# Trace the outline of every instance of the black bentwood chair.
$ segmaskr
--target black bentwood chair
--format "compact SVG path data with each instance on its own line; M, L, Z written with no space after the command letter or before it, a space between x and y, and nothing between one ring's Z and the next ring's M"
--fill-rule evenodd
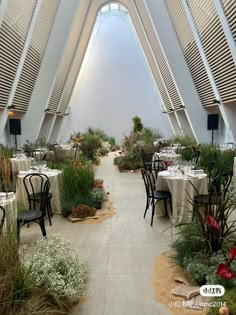
M2 231L5 219L5 210L1 205L0 207L0 211L2 214L0 224L0 233L1 235L1 231Z
M165 210L167 216L167 200L169 200L171 213L172 213L171 193L167 191L155 191L154 186L154 181L151 174L143 168L141 171L145 186L147 199L146 202L146 206L144 214L144 218L145 218L147 210L151 202L152 208L151 227L153 224L153 220L155 212L155 207L158 202L162 200L164 201Z
M41 198L43 197L42 192L43 186L45 182L45 181L49 181L49 179L47 175L39 173L34 173L36 174L29 174L24 177L23 181L24 185L27 195L29 205L29 209L31 209L33 203L33 208L36 208L36 204L41 202ZM50 225L51 226L52 225L51 218L53 216L51 206L52 193L48 192L47 206L47 213ZM40 187L39 192L35 190L35 186ZM50 188L50 181L49 183L49 190ZM37 184L37 185L34 184L38 183Z
M207 210L208 207L211 206L221 205L224 202L226 194L232 179L233 173L233 171L229 169L225 169L221 174L216 176L212 181L210 184L209 190L209 194L205 195L199 195L195 196L193 201L194 203L193 219L194 219L195 211L196 207L203 207Z
M30 210L19 211L17 214L17 232L18 242L20 238L20 229L22 225L27 224L33 222L35 222L39 224L42 232L43 237L46 237L46 232L44 220L46 213L50 186L49 183L49 179L47 179L43 184L40 193L36 193L41 195L40 196L39 209L33 208L28 209ZM37 175L39 174L30 174L32 176ZM31 203L29 199L29 207Z
M149 153L145 152L142 148L141 151L141 155L143 163L143 166L145 170L150 170L152 165L152 163L154 152L147 152Z
M163 160L159 160L161 159L152 161L151 168L150 172L151 171L155 181L157 180L158 174L158 173L162 171L167 170L167 162Z

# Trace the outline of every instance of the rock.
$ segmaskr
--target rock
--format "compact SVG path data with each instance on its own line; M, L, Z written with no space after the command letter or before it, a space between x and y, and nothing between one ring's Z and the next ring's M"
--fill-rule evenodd
M183 285L188 285L189 284L184 278L180 276L177 276L173 279L177 282L185 284Z
M198 286L180 285L179 285L171 291L171 294L178 297L181 297L187 300L191 299L191 298L200 294L200 288Z

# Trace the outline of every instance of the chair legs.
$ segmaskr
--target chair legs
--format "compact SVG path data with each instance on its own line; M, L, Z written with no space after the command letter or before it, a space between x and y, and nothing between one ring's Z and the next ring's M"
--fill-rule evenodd
M169 200L170 204L170 210L172 216L173 213L172 204L172 200L170 196Z
M43 237L46 238L46 232L44 220L43 218L42 221L41 219L39 223L42 233Z
M52 213L50 199L49 199L47 203L47 213L50 225L51 226L52 226L51 217L52 217Z
M164 199L164 203L165 213L166 217L168 214L167 205L167 201L168 200Z
M166 217L168 215L167 204L167 199L158 199L155 203L155 200L153 199L148 200L148 199L147 197L146 209L145 207L144 218L145 218L147 211L148 207L149 209L150 202L151 200L152 208L151 222L151 226L153 225L153 221L155 212L155 208L157 203L162 200L164 201L164 205ZM170 197L169 199L170 205L170 210L172 216L172 201Z
M156 203L154 202L154 198L152 201L152 210L151 223L151 227L153 224L153 220L155 212L155 208L156 204L158 201L158 199Z
M147 211L148 207L149 209L150 201L150 200L147 196L146 204L145 213L144 211L144 216L143 217L145 218Z
M46 232L44 219L42 219L38 222L39 221L33 221L39 224L40 226L43 237L45 238L47 237ZM20 232L21 226L24 224L20 221L17 221L17 239L19 243L20 239Z

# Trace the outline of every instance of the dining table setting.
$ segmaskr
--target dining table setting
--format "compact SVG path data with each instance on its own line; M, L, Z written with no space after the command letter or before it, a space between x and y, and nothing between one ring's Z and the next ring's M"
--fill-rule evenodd
M159 172L156 180L155 187L157 191L169 191L172 196L172 206L173 212L171 216L171 224L176 225L183 223L191 222L193 210L193 206L192 202L194 197L199 194L208 194L208 179L207 175L203 170L199 169L195 169L195 167L190 165L177 165L175 166L169 166L167 170ZM165 214L164 206L159 202L156 207L156 213L158 217L164 216Z
M153 156L153 160L157 160L159 159L164 161L167 162L168 165L178 164L179 162L182 158L181 154L177 154L175 151L171 150L162 150L162 151L158 153L156 151Z
M0 206L2 206L5 210L5 218L3 227L3 231L12 227L16 227L17 206L17 205L15 193L11 192L0 192ZM2 218L2 213L0 211L0 222Z
M60 186L59 179L61 173L62 175L62 171L57 169L50 169L45 165L47 164L42 164L42 165L34 167L33 167L27 171L20 171L18 175L17 174L16 185L16 199L21 208L28 209L28 202L27 195L23 180L26 175L31 174L37 173L46 175L49 179L50 185L50 193L51 191L53 197L52 198L51 202L52 212L54 213L61 214L60 190ZM34 184L35 190L36 191L40 191L40 183L35 180Z
M12 158L10 158L10 160L12 171L15 174L19 172L20 171L26 171L30 169L31 165L34 160L32 157L28 157L24 154L22 153L18 153L20 154L14 154Z

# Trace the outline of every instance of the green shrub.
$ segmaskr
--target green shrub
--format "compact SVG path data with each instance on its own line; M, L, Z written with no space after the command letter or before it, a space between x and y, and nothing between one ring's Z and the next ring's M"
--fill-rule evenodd
M135 170L141 168L143 165L142 161L135 158L134 158L127 156L122 156L124 157L119 157L119 159L116 159L115 163L118 167L121 172L125 170Z
M170 138L170 142L175 144L176 143L181 144L181 146L186 146L195 145L196 143L196 141L194 137L189 135L176 135Z
M177 239L173 242L171 246L175 251L173 255L171 257L175 263L176 263L181 266L184 266L184 263L186 259L202 252L204 252L205 247L205 243L203 238L202 237L202 233L201 229L198 224L194 223L190 224L183 225L179 227L179 231L177 234Z
M101 147L101 142L100 138L96 135L90 134L86 134L82 136L84 136L84 140L80 143L80 150L86 158L92 161L92 162L96 162L97 160L97 152Z
M114 163L115 165L119 165L120 163L123 159L123 157L122 156L118 156L114 158Z
M219 146L215 145L203 144L199 147L200 151L200 157L199 164L203 169L207 170L208 165L210 161L214 161L216 162L215 167L214 173L218 172L216 171L222 172L224 169L229 168L233 169L234 157L235 155L236 157L236 150L220 150Z
M143 130L143 126L141 118L137 116L135 116L132 118L133 126L133 131L134 133L141 132Z
M140 137L140 139L144 141L146 145L147 144L152 144L153 146L153 142L157 140L162 137L162 136L159 130L158 129L145 127L144 129L143 127L142 133Z
M102 201L103 201L105 196L105 192L104 189L96 187L95 187L91 189L90 196L91 200L93 203L95 208L100 209L101 207Z

